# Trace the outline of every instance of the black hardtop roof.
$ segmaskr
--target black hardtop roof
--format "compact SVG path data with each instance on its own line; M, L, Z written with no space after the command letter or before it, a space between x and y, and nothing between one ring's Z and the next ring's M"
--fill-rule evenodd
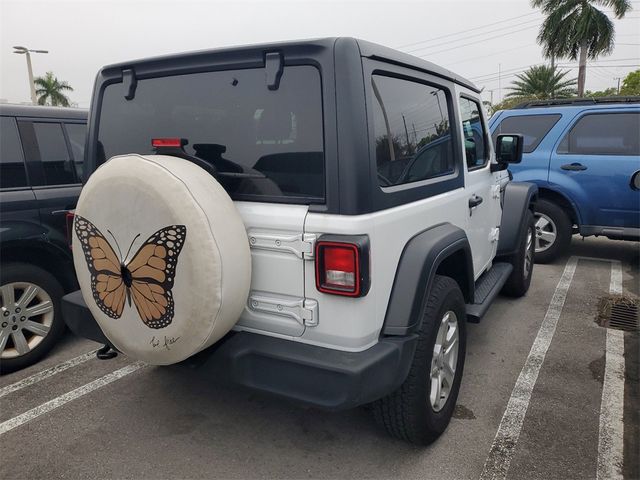
M326 38L312 39L234 46L180 53L141 59L113 64L104 67L101 71L121 70L139 66L157 65L159 63L180 61L189 58L197 58L243 52L252 52L270 50L280 50L286 55L287 50L293 51L303 48L310 51L315 48L319 50L339 48L344 48L343 43L337 41L355 42L358 46L363 57L381 60L431 73L459 84L480 94L479 89L470 81L450 71L423 59L391 48L367 41L348 37L328 37Z
M359 39L357 40L362 56L369 58L374 58L385 60L390 62L415 68L435 74L437 76L450 80L474 91L480 94L480 90L469 80L433 63L416 56L374 43Z
M11 104L0 104L0 115L5 116L44 118L69 119L76 120L87 120L88 114L88 109L42 106Z

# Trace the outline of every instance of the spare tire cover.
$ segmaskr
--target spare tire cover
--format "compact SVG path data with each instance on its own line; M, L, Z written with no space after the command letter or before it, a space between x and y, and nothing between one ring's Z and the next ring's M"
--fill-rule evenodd
M230 197L211 175L189 161L175 157L159 155L132 155L115 156L95 171L84 187L77 204L72 244L75 268L84 300L105 335L116 348L132 358L158 365L165 365L181 361L211 345L227 333L237 321L246 303L251 279L250 251L244 224Z

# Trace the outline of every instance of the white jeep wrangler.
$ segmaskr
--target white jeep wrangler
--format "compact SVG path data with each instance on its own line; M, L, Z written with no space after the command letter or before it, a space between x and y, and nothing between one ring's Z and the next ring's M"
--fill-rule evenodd
M124 63L103 68L97 76L90 115L85 180L72 231L74 260L81 290L64 297L64 318L75 334L105 343L133 358L158 365L183 362L212 376L328 409L342 409L370 403L378 421L394 436L419 444L430 443L444 431L455 407L464 365L467 321L479 321L499 292L521 297L528 291L533 267L534 229L532 212L537 193L535 185L510 182L506 164L522 159L522 138L516 134L498 136L498 159L494 154L478 89L469 82L429 62L374 44L347 37L206 51Z

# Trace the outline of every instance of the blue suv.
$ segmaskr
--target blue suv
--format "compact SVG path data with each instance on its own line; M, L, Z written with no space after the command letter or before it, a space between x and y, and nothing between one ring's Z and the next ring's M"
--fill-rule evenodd
M494 141L499 133L521 133L524 137L524 151L522 163L509 166L515 180L537 183L539 189L539 199L536 206L536 261L543 263L549 262L563 254L568 247L572 234L577 233L583 236L602 235L612 239L640 240L640 97L614 97L612 98L560 100L527 103L510 110L496 112L490 120L490 128Z

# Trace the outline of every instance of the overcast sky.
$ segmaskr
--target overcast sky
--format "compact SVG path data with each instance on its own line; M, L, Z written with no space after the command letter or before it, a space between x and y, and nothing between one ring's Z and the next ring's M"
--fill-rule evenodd
M505 95L514 75L529 66L543 61L536 37L543 16L530 7L529 1L510 0L496 1L332 1L306 0L288 1L197 1L97 0L63 1L0 0L0 98L12 102L28 102L30 97L25 56L12 53L12 45L49 50L48 54L32 54L34 73L37 77L50 71L73 87L70 99L82 107L88 107L95 74L101 66L115 62L163 54L241 44L329 36L354 36L413 53L461 74L485 89L485 100ZM616 31L616 47L613 54L591 62L587 74L587 90L598 90L617 85L616 79L640 67L640 1L631 1L634 8L624 20L614 20ZM570 77L577 76L576 62L561 59L558 64L572 68Z

